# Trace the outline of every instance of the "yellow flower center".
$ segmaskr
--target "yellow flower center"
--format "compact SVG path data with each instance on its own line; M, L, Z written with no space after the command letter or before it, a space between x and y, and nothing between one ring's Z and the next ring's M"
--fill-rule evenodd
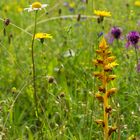
M136 6L140 6L140 1L135 1L134 5Z
M32 8L41 8L42 6L43 5L39 2L35 2L32 4Z

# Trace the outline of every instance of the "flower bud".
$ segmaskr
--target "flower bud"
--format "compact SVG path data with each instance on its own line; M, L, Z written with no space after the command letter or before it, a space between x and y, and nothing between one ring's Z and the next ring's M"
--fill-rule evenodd
M116 93L117 89L118 88L111 88L111 89L107 91L107 97L109 97L115 93Z
M7 26L10 24L10 18L9 20L8 18L4 20L4 25Z
M96 93L95 96L100 102L103 102L103 97L100 93Z
M103 126L104 127L105 126L104 121L99 119L99 120L94 121L98 124Z
M114 132L116 132L117 128L116 126L109 128L108 134L109 136Z

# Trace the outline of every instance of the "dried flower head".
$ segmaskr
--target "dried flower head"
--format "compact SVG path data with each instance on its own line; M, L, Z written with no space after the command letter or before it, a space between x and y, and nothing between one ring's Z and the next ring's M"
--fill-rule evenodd
M10 24L10 19L8 18L4 20L4 25L7 26Z
M28 7L30 8L27 8L23 9L28 11L28 12L41 10L47 7L49 5L47 4L42 4L39 2L33 2L35 3L31 3L33 4Z

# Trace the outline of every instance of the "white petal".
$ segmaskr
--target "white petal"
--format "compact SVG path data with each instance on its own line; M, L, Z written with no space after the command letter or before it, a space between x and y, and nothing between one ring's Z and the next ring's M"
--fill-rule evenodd
M24 11L31 9L29 8L24 8Z
M42 4L41 8L44 8L48 6L48 4Z

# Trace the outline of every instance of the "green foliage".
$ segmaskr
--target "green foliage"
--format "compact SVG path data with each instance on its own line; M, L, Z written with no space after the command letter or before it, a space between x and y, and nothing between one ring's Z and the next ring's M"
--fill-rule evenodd
M100 0L89 0L88 3L84 3L80 0L73 0L75 3L74 11L70 11L69 8L63 5L64 0L55 1L51 0L46 0L49 5L45 10L38 11L37 28L37 32L43 32L50 33L54 38L50 40L45 40L43 46L39 40L35 40L34 46L36 71L37 92L39 103L40 122L36 119L34 102L33 96L31 60L31 43L34 25L34 12L21 11L34 1L24 0L19 1L17 0L2 0L0 6L0 11L1 15L0 20L0 110L0 139L11 140L21 139L38 140L42 139L47 140L103 140L102 128L96 124L95 120L102 116L100 104L95 98L95 94L97 90L98 84L92 74L97 68L92 64L92 60L96 58L95 50L97 50L100 39L97 35L103 31L105 36L113 26L120 26L123 30L123 39L118 41L114 41L110 48L115 56L119 65L114 71L117 76L116 80L112 83L112 87L118 87L118 93L111 99L112 109L113 107L111 122L115 122L118 128L117 132L113 134L113 140L119 140L119 134L121 140L125 140L133 136L140 140L140 93L140 75L136 70L136 58L133 46L127 49L125 48L126 40L126 34L133 29L139 31L139 26L137 25L139 18L139 7L134 7L134 1L130 0L118 0L114 1ZM103 24L98 24L96 18L93 14L93 9L107 10L112 13L112 17L104 18ZM5 36L4 33L4 27L3 20L9 18L11 23L5 27ZM81 19L78 21L78 14L81 14ZM42 4L47 2L42 0ZM53 77L52 81L48 78ZM140 52L138 52L140 58ZM66 2L71 2L70 0Z

